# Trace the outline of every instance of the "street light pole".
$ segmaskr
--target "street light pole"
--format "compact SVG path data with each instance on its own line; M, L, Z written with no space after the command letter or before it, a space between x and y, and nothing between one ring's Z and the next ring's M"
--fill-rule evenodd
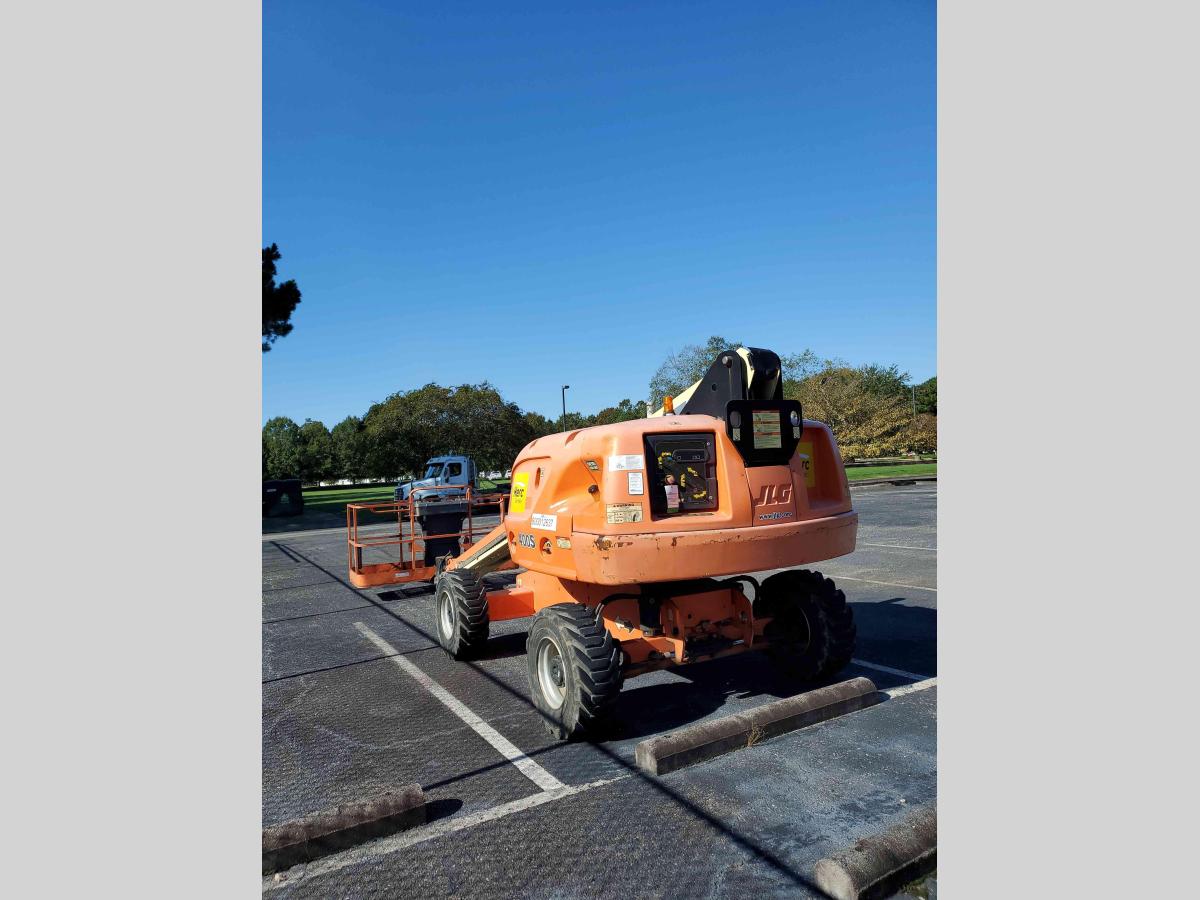
M560 426L565 425L565 416L566 412L565 403L565 394L566 390L571 386L568 385L562 385L562 418L560 421Z

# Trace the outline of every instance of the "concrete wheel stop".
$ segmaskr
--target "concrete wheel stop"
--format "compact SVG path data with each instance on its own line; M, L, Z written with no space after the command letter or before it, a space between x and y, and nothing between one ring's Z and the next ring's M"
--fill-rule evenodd
M846 681L766 704L749 711L695 724L640 742L634 750L638 767L649 774L659 775L755 744L769 738L876 704L885 699L870 679L857 677Z
M331 809L262 830L262 873L266 875L360 844L368 840L425 823L427 819L426 799L420 786L413 783L368 801L341 805Z
M872 900L891 896L909 882L933 870L936 864L937 826L935 807L917 809L899 824L879 834L863 838L851 846L817 862L814 869L815 881L820 888L836 900Z

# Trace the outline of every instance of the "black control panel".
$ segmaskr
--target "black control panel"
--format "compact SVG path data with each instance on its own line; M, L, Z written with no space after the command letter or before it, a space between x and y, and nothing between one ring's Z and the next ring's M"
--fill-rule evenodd
M731 400L726 404L725 419L727 433L737 449L747 467L788 464L795 452L803 431L803 414L801 404L795 400Z
M649 496L652 516L659 517L695 512L715 510L718 506L715 443L715 436L710 433L648 435L644 437L648 483L646 489Z

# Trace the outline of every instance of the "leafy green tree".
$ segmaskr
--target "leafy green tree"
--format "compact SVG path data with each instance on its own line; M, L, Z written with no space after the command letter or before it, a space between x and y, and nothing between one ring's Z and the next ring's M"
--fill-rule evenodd
M322 422L308 419L299 429L300 445L300 466L301 476L307 483L334 479L336 471L334 443L330 432Z
M293 278L280 284L275 284L276 268L275 263L282 257L275 243L262 249L263 278L262 311L262 352L268 352L275 340L290 333L293 328L290 318L297 305L301 302L301 292Z
M530 419L515 404L504 401L494 387L486 382L478 385L463 385L451 389L432 383L416 390L397 393L372 406L364 418L367 468L373 476L389 478L417 473L431 455L460 454L472 457L481 469L507 469L524 446L536 436Z
M445 426L443 413L448 407L448 389L431 384L413 391L396 393L370 407L363 419L366 438L366 458L369 474L374 477L390 478L411 475L419 470L427 458L442 451L445 445Z
M598 425L603 425L645 418L645 404L640 401L634 401L627 398L621 400L616 406L604 408L593 416L591 424Z
M595 422L595 417L590 415L585 415L581 413L573 411L569 411L563 416L559 418L555 424L555 433L573 431L592 426Z
M480 468L487 470L505 470L510 467L521 449L534 438L522 412L515 403L507 402L491 384L485 382L477 385L462 385L452 390L450 398L454 427L450 432L454 445L458 447L458 452L472 457Z
M355 416L348 416L331 430L334 451L335 469L338 476L356 481L363 477L367 472L366 453L366 436L362 420Z
M544 416L532 411L524 412L523 416L532 436L531 439L551 434L559 431L556 423L548 419Z
M652 377L649 387L652 406L656 408L661 404L665 396L676 396L703 376L717 355L723 351L741 346L739 342L729 340L720 336L711 336L704 345L694 344L686 345L676 352L669 355Z
M861 376L863 388L873 394L883 397L910 397L911 389L908 383L909 379L908 373L900 371L896 365L884 366L874 364L862 365L858 370Z
M808 377L818 372L833 361L822 362L812 350L807 349L799 354L779 354L784 378L798 380Z
M916 397L917 413L937 416L937 377L935 376L916 386Z
M262 428L263 454L263 469L264 479L290 478L301 477L301 446L300 427L288 417L275 417L268 421Z

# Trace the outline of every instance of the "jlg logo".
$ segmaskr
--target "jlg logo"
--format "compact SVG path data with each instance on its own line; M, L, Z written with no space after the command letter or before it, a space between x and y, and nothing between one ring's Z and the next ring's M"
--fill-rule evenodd
M792 494L792 485L788 483L776 485L765 485L760 495L756 501L756 506L779 504L787 503L791 500Z

